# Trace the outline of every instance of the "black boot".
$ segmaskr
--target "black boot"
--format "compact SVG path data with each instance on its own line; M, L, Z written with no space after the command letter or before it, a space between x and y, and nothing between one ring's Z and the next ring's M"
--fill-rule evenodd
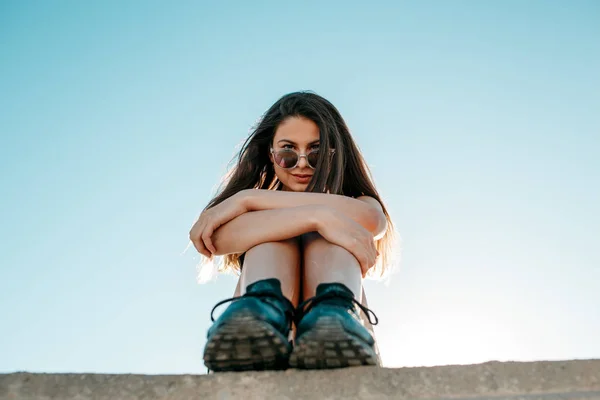
M204 351L204 363L210 371L231 371L284 369L288 367L288 361L291 348L288 338L294 314L294 308L291 302L282 295L280 281L276 279L266 279L254 283L248 286L243 296L224 300L215 305L211 313L211 318L214 322L213 313L217 307L229 301L233 301L208 331L207 342Z
M297 309L297 329L294 349L290 358L290 366L294 368L315 369L335 368L366 365L378 365L378 357L375 350L375 343L372 336L362 323L354 304L367 313L370 323L376 325L378 321L374 313L355 300L353 293L344 285L340 283L324 283L317 287L316 296L303 302ZM370 321L373 314L374 321Z

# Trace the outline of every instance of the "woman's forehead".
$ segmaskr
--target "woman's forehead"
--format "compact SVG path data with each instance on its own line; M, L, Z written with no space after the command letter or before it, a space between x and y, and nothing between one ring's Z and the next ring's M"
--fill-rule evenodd
M292 117L283 121L278 127L275 132L274 138L274 142L277 143L281 141L301 145L313 143L319 140L320 136L318 126L312 121L308 119L299 117Z

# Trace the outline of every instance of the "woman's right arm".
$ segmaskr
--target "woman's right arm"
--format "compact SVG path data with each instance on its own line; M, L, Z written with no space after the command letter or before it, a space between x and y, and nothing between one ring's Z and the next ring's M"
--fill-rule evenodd
M248 212L240 215L219 227L212 235L212 242L216 250L215 256L236 253L242 253L261 243L280 241L290 239L309 232L317 232L330 242L344 248L354 255L364 273L375 264L378 255L375 245L373 234L358 223L340 212L327 206L317 205L308 205L295 207Z
M309 206L301 206L292 208L257 211L249 212L242 214L221 226L214 232L211 238L216 251L215 255L222 255L236 253L242 253L257 245L262 243L286 240L309 232L318 231L317 207Z

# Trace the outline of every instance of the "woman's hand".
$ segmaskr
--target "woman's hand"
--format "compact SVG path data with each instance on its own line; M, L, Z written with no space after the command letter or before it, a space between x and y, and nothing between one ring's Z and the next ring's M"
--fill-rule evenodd
M217 205L204 211L200 216L191 229L189 235L190 239L199 253L209 258L217 251L214 246L211 239L213 233L222 225L227 223L242 214L248 211L245 202L243 193L240 192Z
M329 207L322 207L318 217L318 232L324 239L345 249L355 256L360 265L363 277L375 264L379 255L375 246L374 235L357 222L338 211Z

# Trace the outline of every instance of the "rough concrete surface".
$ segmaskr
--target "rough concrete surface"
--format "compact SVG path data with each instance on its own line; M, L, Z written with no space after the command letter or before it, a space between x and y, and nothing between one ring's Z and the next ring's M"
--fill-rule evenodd
M138 375L17 373L0 375L0 400L119 400L258 399L374 399L473 399L547 400L570 399L600 400L600 360L576 360L572 361L533 362L490 362L478 365L388 369L373 367L362 367L323 371L303 371L226 373L206 375Z

